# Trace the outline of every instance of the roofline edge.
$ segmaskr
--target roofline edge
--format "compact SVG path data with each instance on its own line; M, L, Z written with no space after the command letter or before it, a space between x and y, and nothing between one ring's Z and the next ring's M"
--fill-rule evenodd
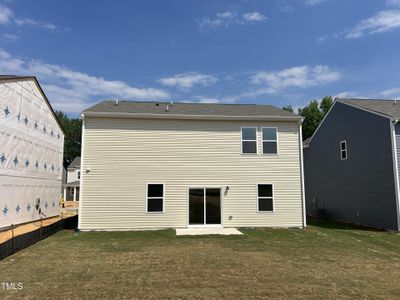
M301 122L305 118L298 116L261 116L239 116L231 115L233 116L221 115L196 115L174 114L159 114L137 113L124 113L102 112L92 112L84 111L81 115L82 118L89 117L103 117L126 118L131 118L154 119L178 119L201 120L264 120L287 121L292 121Z

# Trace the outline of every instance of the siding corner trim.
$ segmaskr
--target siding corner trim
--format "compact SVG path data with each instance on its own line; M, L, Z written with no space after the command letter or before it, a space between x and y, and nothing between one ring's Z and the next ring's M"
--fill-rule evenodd
M393 120L395 121L390 121L391 135L392 151L393 163L393 167L395 186L396 204L397 224L397 230L400 231L400 209L399 200L400 196L399 183L399 178L398 159L397 155L396 136L395 127L398 122L398 120Z

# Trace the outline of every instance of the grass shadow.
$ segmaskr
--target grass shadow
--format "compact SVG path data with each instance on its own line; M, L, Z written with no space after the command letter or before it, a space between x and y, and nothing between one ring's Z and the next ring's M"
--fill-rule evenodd
M360 225L333 220L328 219L326 220L319 219L308 216L307 217L307 224L312 226L329 229L351 230L365 231L378 232L383 232L386 230L382 229L379 229Z

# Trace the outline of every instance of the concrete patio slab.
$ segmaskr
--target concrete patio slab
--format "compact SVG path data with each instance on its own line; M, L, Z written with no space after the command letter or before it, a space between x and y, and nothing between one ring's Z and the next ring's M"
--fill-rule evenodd
M176 229L176 234L177 236L186 235L240 235L244 234L235 228L187 228L185 229Z

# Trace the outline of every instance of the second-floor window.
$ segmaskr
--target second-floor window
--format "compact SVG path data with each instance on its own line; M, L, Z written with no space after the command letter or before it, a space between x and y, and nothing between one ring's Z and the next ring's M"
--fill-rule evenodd
M262 148L263 154L277 154L278 152L277 128L271 127L266 127L262 128Z
M257 128L255 127L242 127L241 130L241 141L242 153L245 154L257 154Z
M346 160L348 158L347 149L347 142L345 141L341 141L340 144L340 150L341 160Z
M81 172L79 171L77 171L77 179L80 180L80 178Z

